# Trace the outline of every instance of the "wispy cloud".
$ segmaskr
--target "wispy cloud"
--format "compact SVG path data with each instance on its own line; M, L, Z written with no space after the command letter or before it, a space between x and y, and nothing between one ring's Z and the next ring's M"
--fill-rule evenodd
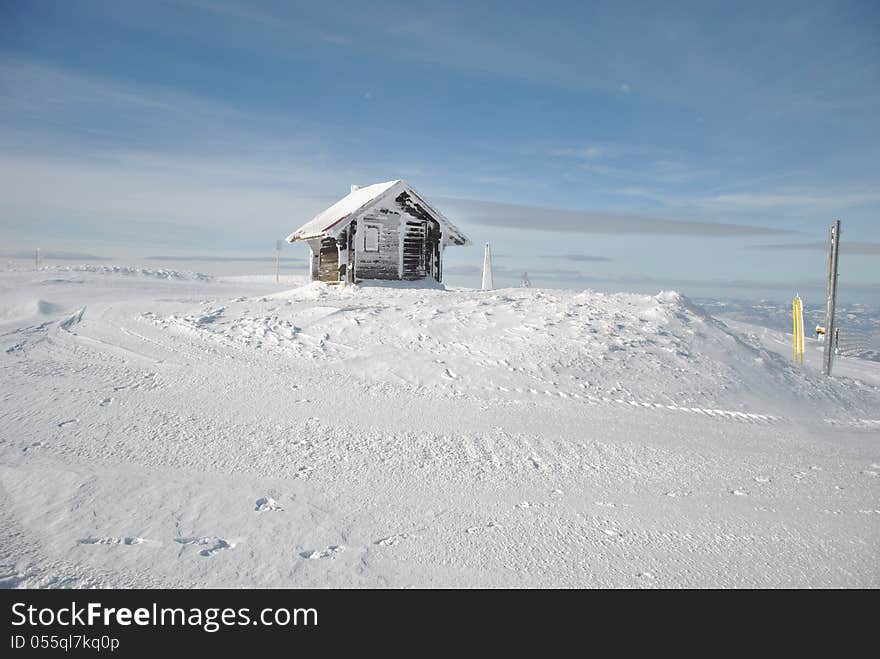
M34 155L0 158L0 235L7 244L65 244L92 249L96 241L111 247L140 245L141 249L170 248L221 252L251 250L263 243L268 245L333 202L334 194L320 195L341 184L339 173L303 168L295 163L278 162L273 165L240 155L218 159L132 152L91 153L81 158Z
M625 187L614 190L614 194L630 197L635 197L653 199L658 198L658 192L655 190L650 188L630 186L632 187Z
M204 12L215 14L238 21L249 21L272 27L285 27L289 23L278 15L268 11L261 10L252 2L236 2L228 0L178 0L179 4Z
M865 255L876 256L880 255L880 243L857 241L850 241L846 240L845 236L841 236L840 249L842 254L857 255ZM829 248L829 243L813 242L811 243L791 243L759 245L754 247L762 249L783 250L802 250L827 252Z
M559 260L557 259L579 262L609 262L613 259L606 257L581 254L547 254L543 255L539 258Z
M558 156L572 157L593 160L603 157L608 152L607 147L592 145L587 146L555 149L551 151L551 155Z
M0 56L0 143L29 152L49 152L57 155L66 151L81 154L97 148L107 148L148 151L221 152L225 151L258 152L270 157L278 153L319 154L326 152L326 127L314 119L307 120L292 110L268 110L227 103L166 86L79 72L26 59Z
M473 179L477 183L487 185L508 185L514 182L512 178L504 176L478 176Z
M322 39L328 43L340 46L350 46L354 43L354 39L346 35L333 33L323 34Z
M871 190L848 190L827 186L823 194L802 190L788 190L723 193L708 195L683 191L674 192L664 190L662 186L625 186L612 190L615 195L653 201L671 209L691 209L713 214L724 213L739 215L765 214L770 211L790 213L799 212L809 216L818 213L840 213L848 209L880 203L880 192ZM691 178L691 174L685 166L679 171L675 165L670 164L665 167L670 180L676 179L687 180Z
M705 166L694 166L688 163L686 158L680 153L672 149L659 147L646 143L618 143L620 142L549 148L546 153L553 158L561 160L567 164L601 176L637 182L642 185L663 185L684 183L707 177L715 172Z
M275 256L243 256L199 255L150 255L144 257L145 260L170 261L219 262L217 263L236 262L240 262L244 263L253 262L275 262ZM282 256L279 261L300 264L305 262L307 258L301 257L294 257Z
M688 235L713 237L763 235L792 233L786 230L757 226L703 221L679 220L628 214L567 210L483 201L452 199L443 199L444 208L448 208L449 214L469 223L503 227L567 232L607 234Z
M107 260L111 257L95 255L95 254L70 251L42 250L41 249L39 255L41 260L88 260L92 261L99 260ZM35 259L35 252L32 250L4 250L0 252L0 257L4 258L25 259Z
M841 208L847 208L858 205L880 202L880 191L864 191L863 192L847 193L830 192L823 195L804 193L757 193L723 194L701 199L703 205L724 208L757 209L770 209L784 207Z

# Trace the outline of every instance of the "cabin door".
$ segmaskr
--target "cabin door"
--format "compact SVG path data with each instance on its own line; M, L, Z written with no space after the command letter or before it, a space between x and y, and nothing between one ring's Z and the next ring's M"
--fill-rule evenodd
M403 254L402 275L404 279L412 280L423 279L427 276L426 255L427 226L425 221L413 220L407 220L405 224L405 231L403 239Z
M319 271L319 280L326 282L335 282L339 281L339 254L335 239L328 239L322 241L320 250Z

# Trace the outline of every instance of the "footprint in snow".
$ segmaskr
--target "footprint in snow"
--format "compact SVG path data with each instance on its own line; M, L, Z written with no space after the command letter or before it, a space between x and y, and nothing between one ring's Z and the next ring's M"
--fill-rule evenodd
M61 428L71 424L77 423L78 419L73 418L75 419L70 419L57 423L57 427Z
M77 543L83 545L121 545L130 546L144 544L151 544L156 545L161 544L156 541L152 541L136 536L126 536L122 537L89 537L77 540Z
M110 405L113 401L113 397L108 397L99 401L99 405L103 407Z
M211 537L189 537L187 538L176 538L174 542L187 546L193 546L202 547L198 553L204 557L210 557L220 551L234 547L235 543L230 543L221 538Z
M452 372L450 369L446 368L444 372L441 376L445 379L450 380L455 380L459 379L459 376Z
M335 557L335 555L344 551L344 546L338 545L334 545L322 550L305 551L300 554L303 558L311 560L316 560Z
M277 501L272 498L267 496L268 497L262 497L256 500L255 505L255 511L261 512L268 511L279 511L283 510L282 506Z
M737 489L733 489L730 493L735 496L748 496L748 493L745 491Z
M377 540L374 544L385 547L390 546L394 546L398 544L402 541L407 539L411 537L409 533L404 533L400 534L396 534Z

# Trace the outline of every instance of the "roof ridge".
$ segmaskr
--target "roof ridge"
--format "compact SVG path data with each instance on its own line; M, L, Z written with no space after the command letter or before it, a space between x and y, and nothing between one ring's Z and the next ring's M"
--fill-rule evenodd
M455 244L469 244L467 237L447 218L410 185L405 179L399 178L394 180L376 183L354 189L292 233L286 238L287 242L324 237L335 227L353 215L378 202L393 190L401 188L410 192L422 202L432 216L446 226L456 238Z

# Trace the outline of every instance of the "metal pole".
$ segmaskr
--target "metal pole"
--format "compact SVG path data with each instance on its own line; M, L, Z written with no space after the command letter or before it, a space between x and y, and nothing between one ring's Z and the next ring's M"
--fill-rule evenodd
M830 243L826 298L826 310L823 361L823 374L830 377L832 369L834 350L833 344L835 335L834 319L838 276L838 262L841 227L840 219L834 221L830 233Z

